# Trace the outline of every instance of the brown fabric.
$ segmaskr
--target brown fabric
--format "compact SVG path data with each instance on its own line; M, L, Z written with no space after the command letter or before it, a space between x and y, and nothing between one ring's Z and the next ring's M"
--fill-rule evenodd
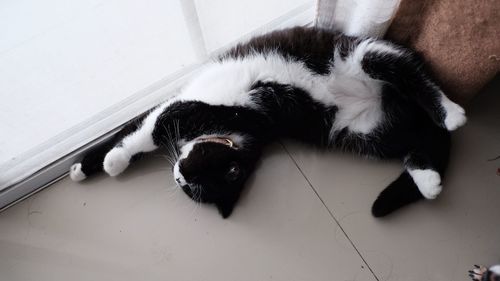
M482 87L500 71L500 1L496 0L402 0L398 11L387 33L386 38L403 44L415 49L423 55L430 66L430 69L438 80L443 89L451 98L460 103L465 103L480 91Z

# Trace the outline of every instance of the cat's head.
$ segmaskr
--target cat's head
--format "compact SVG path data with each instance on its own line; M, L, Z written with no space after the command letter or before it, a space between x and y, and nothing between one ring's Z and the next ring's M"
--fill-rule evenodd
M174 166L174 177L177 184L190 198L197 202L208 203L212 203L216 205L221 215L226 219L231 213L248 177L254 169L258 153L250 151L242 146L241 141L235 141L227 137L204 137L193 140L181 147L181 154Z

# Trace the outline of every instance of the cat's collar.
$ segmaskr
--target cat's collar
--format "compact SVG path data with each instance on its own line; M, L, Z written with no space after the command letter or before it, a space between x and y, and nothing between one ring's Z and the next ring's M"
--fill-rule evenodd
M238 149L238 147L234 142L234 141L227 137L202 137L204 138L199 138L199 141L202 142L211 142L223 144L233 149Z

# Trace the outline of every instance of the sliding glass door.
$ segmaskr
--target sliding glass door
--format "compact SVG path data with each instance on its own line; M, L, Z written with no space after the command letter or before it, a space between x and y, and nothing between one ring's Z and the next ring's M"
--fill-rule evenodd
M314 2L309 0L243 0L239 1L223 0L114 0L109 1L87 0L72 1L54 0L41 1L29 0L11 0L0 2L0 207L46 183L50 179L66 170L68 163L58 167L58 172L41 180L32 180L29 187L7 199L4 195L23 184L26 180L46 173L47 167L53 167L80 148L174 94L183 81L205 61L234 42L255 33L283 26L310 23L314 15Z

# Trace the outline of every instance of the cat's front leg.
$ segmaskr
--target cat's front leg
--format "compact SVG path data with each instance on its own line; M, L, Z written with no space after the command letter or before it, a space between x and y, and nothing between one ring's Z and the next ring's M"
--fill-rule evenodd
M125 125L122 129L108 139L101 143L94 146L91 150L87 152L81 160L77 162L72 165L69 172L70 178L74 181L81 181L92 175L99 173L103 171L103 165L104 159L107 153L115 146L120 143L122 139L138 129L143 119L143 115Z
M163 104L152 111L142 122L138 129L126 136L106 154L103 163L103 170L111 176L116 176L122 173L129 165L133 157L142 153L150 152L156 150L159 146L155 142L153 136L153 132L157 123L158 118L165 110L168 104Z
M139 155L146 152L151 152L159 147L154 141L152 134L159 116L166 108L168 104L164 104L157 107L144 117L141 117L125 126L114 136L109 140L95 148L85 155L81 161L72 165L69 173L71 178L75 181L80 181L90 176L99 172L104 171L111 176L116 176L122 173L129 165L132 160Z

